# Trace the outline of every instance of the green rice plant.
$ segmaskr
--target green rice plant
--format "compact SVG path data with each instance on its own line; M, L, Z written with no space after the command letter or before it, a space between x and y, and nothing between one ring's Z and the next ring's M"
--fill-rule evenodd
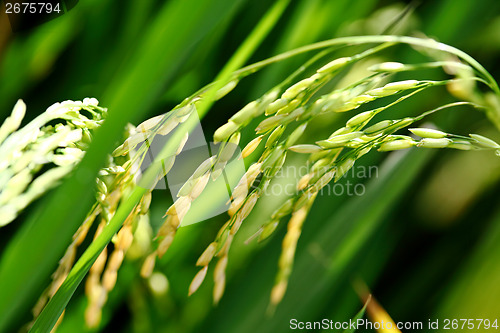
M98 106L98 101L94 98L88 98L81 101L67 101L50 106L46 111L26 125L19 129L26 111L26 106L21 99L15 105L11 116L6 119L0 128L0 154L2 158L0 169L0 227L13 221L21 211L34 200L55 186L82 158L91 141L92 136L91 132L102 124L106 115L106 109ZM85 111L91 114L91 118L87 117L79 111ZM42 169L49 164L56 166L48 170ZM53 125L48 123L58 121Z
M457 135L433 128L413 127L435 113L466 106L483 111L500 128L499 90L496 82L484 68L468 55L450 46L428 39L394 36L359 36L334 39L299 48L235 71L247 56L237 56L214 82L186 99L166 115L154 117L135 127L130 125L125 134L126 140L115 149L97 178L97 200L79 229L53 277L53 281L34 309L36 320L31 330L36 332L50 329L57 321L74 291L87 272L86 293L89 301L85 315L87 324L92 327L97 326L108 294L113 288L126 251L133 245L135 233L142 228L151 228L147 217L153 185L167 174L186 141L186 134L194 126L186 121L194 111L204 115L212 103L228 94L245 77L265 67L301 53L323 49L276 86L238 111L214 133L214 141L220 143L220 149L200 165L179 192L179 196L165 212L165 220L150 241L150 250L145 253L140 275L147 279L154 272L156 257L162 257L168 251L187 212L209 183L222 175L228 162L235 153L234 146L240 144L243 131L253 131L254 135L242 150L242 157L252 163L236 187L232 189L228 220L196 262L200 268L189 288L189 294L195 293L206 277L209 265L215 258L213 300L218 304L224 292L229 254L234 237L285 163L290 154L306 154L308 158L308 173L298 180L295 193L287 198L257 231L255 236L260 242L270 237L289 215L274 286L270 298L270 310L274 309L284 297L293 266L296 249L306 219L318 195L329 183L338 181L365 155L374 149L383 152L412 148L448 148L462 150L492 150L499 154L500 144L479 134ZM459 100L422 112L418 115L395 119L377 119L416 95L444 86ZM409 45L430 57L429 62L410 64L383 62L364 68L364 61L398 45ZM187 131L176 131L173 137L146 172L142 184L133 177L133 165L142 162L148 147L140 144L153 141L157 135L166 135L179 126ZM343 127L331 129L331 136L313 142L299 143L313 121L325 119L331 114L350 114ZM396 80L397 74L413 75L423 69L444 70L452 77L442 80L416 79ZM93 223L100 219L94 240L75 264L75 249L81 245ZM367 44L376 44L360 52L332 60L335 52L350 45L361 46ZM1 128L7 135L17 128L23 105L17 105L11 118ZM362 68L363 76L347 82L342 79ZM76 123L72 117L72 125L87 129L90 123ZM49 135L59 142L56 128ZM478 83L489 89L485 92L478 88ZM284 7L277 7L274 18ZM109 240L115 245L107 250ZM414 136L402 131L408 128ZM243 49L256 47L245 45Z

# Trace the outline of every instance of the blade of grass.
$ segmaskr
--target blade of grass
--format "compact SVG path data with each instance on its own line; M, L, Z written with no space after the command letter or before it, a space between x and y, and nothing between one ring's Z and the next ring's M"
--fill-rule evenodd
M478 317L488 318L491 320L497 318L498 310L498 299L500 296L500 287L497 280L500 276L500 269L498 265L498 255L500 248L500 211L497 210L493 216L492 220L476 246L471 248L471 255L467 258L463 258L463 263L460 268L451 281L448 287L440 300L436 310L436 318L446 318L453 317L465 314L469 315L473 318Z
M361 319L364 315L366 311L366 309L368 305L371 300L371 295L370 295L362 308L352 319L353 322L357 322L357 320ZM342 332L347 333L353 333L357 330L355 329L346 329Z
M148 189L136 187L128 198L119 207L115 215L97 238L90 245L77 262L60 288L44 309L29 332L48 332L54 325L76 289L100 253L119 229L123 222ZM280 17L290 0L279 0L267 13L218 75L214 84L206 95L206 97L197 110L201 119L208 111L215 99L216 92L230 81L231 74L243 65L267 35ZM186 131L189 132L194 127L194 123L186 123L185 131L176 131L158 155L157 160L161 160L163 156L168 156L172 155ZM144 183L149 184L156 176L160 163L153 163L144 176Z

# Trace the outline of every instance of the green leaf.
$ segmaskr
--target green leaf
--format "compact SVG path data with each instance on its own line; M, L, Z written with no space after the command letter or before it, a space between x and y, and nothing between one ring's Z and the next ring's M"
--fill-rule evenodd
M371 300L371 295L370 295L362 308L352 319L353 322L356 322L364 316L366 309L368 305ZM342 332L347 333L352 333L356 331L356 329L346 329Z

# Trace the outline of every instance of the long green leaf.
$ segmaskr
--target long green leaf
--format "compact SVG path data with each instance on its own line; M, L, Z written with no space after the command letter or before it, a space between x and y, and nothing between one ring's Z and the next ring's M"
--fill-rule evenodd
M364 316L366 309L368 305L371 300L371 295L367 300L362 308L352 319L353 322L356 322ZM342 332L347 333L353 333L357 330L355 329L346 329Z

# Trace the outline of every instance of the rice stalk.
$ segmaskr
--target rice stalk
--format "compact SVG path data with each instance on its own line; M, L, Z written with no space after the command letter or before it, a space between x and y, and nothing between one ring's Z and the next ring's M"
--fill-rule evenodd
M0 155L2 159L0 163L0 227L12 222L26 206L58 184L63 177L67 175L82 158L90 142L93 130L100 126L106 115L106 109L98 106L98 101L94 98L87 98L82 101L68 101L53 104L44 112L23 127L19 128L26 112L26 106L22 100L18 101L14 107L11 116L6 119L0 128ZM88 118L79 111L88 111L92 117ZM57 125L48 125L48 122L58 121ZM54 166L44 171L43 166Z

